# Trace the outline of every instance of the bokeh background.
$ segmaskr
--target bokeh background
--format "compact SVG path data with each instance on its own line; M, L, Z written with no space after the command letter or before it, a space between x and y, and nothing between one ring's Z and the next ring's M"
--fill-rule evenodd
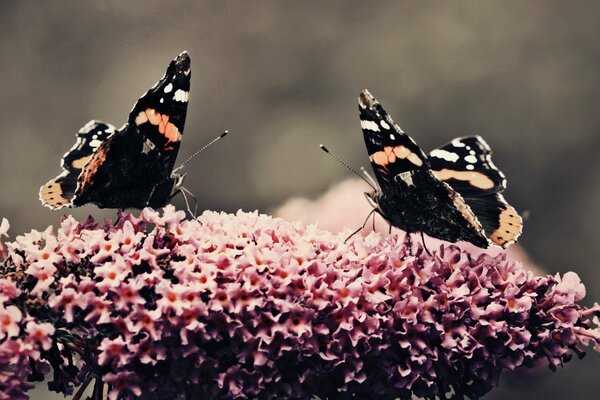
M193 68L192 87L181 160L226 128L232 134L188 165L187 187L197 195L201 208L231 211L241 209L269 212L292 196L316 197L349 173L319 151L318 143L325 143L353 166L368 165L357 116L356 97L361 89L369 88L401 126L427 151L459 135L480 134L493 146L495 160L509 178L507 198L528 216L521 242L534 261L551 273L575 270L588 287L588 304L600 298L599 240L600 205L600 45L600 3L595 1L379 2L351 1L305 2L283 1L56 1L43 1L1 1L0 11L0 215L10 218L12 235L58 223L61 213L42 208L37 195L39 186L60 172L59 158L72 145L76 131L92 118L122 126L135 100L161 77L169 61L185 48L191 53ZM485 399L591 399L600 392L600 356L591 353L582 361L574 362L558 372L519 373L503 376L499 388ZM89 206L69 211L76 216L114 217L114 212ZM45 390L37 388L33 398L51 399Z

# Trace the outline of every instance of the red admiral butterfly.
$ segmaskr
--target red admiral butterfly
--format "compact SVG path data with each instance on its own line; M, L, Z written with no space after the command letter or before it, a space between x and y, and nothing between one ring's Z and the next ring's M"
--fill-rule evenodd
M142 208L148 206L156 208L166 205L171 198L182 189L183 175L177 174L173 170L184 128L190 87L191 64L188 52L183 52L170 63L163 78L141 97L134 106L125 125L117 131L114 126L98 121L91 121L79 131L75 145L63 156L61 163L64 172L41 187L39 195L41 202L49 208L76 207L92 202L101 208Z
M507 203L501 194L506 189L506 179L491 161L491 150L487 143L479 136L460 137L426 155L421 149L391 118L379 103L368 91L364 90L358 98L361 125L368 153L380 188L366 194L377 212L391 224L409 233L420 232L439 239L452 242L467 241L486 249L491 243L503 247L515 242L522 232L522 220L514 208Z

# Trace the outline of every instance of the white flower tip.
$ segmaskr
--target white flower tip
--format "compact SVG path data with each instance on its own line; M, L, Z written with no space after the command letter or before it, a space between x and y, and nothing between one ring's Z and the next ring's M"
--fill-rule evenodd
M8 236L7 233L10 227L10 223L9 222L6 218L2 218L2 222L0 224L0 237L4 236Z

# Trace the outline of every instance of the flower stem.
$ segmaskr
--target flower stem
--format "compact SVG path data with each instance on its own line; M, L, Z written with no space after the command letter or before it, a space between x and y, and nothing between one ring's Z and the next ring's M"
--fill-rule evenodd
M80 399L85 391L93 378L90 374L82 384L77 392L72 399L73 400L80 400Z

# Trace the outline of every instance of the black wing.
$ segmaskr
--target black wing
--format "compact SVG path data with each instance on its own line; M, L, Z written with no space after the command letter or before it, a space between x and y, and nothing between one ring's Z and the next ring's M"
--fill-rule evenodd
M494 243L500 246L505 247L516 241L522 230L522 220L514 208L508 204L501 194L506 189L506 180L504 175L493 163L491 159L491 150L488 144L479 136L457 138L448 144L430 152L428 156L432 171L435 177L445 182L462 196L481 224L488 238Z
M487 195L491 193L500 193L506 189L506 180L504 175L493 163L491 159L491 150L488 144L479 136L460 137L443 146L430 152L428 156L433 174L439 179L443 180L463 196L472 196Z
M64 172L41 188L40 197L43 204L54 209L66 206L78 206L91 202L103 207L117 208L142 207L148 205L165 205L172 191L174 179L171 175L180 144L186 116L190 85L191 69L191 61L187 52L183 52L170 63L164 76L136 102L124 127L101 140L90 132L85 134L85 141L78 140L74 148L64 156L63 164Z
M488 195L471 197L465 197L464 200L479 220L488 238L495 244L504 248L516 241L522 232L522 219L514 208L508 204L502 195L498 193L492 193Z
M48 182L40 188L39 197L44 206L54 209L59 209L66 206L70 206L75 195L77 187L77 180L82 170L89 162L92 156L103 142L110 136L115 133L115 127L100 121L92 120L79 130L75 144L62 158L61 165L63 169L63 173Z
M188 53L184 52L171 61L164 76L136 102L129 116L128 123L100 146L86 165L78 179L77 190L73 205L77 206L92 202L102 208L142 208L146 206L157 207L164 206L168 201L173 189L175 180L172 176L173 166L177 156L184 126L188 101L191 73L191 63Z
M393 184L394 180L404 177L404 174L421 169L429 169L429 164L426 156L417 144L396 124L379 103L367 90L363 90L358 98L360 119L364 138L373 169L379 184L384 191Z
M184 51L170 63L164 76L136 102L130 114L128 122L130 127L135 127L145 139L144 149L147 151L157 149L157 155L164 160L165 168L170 172L173 168L180 144L186 117L190 86L191 72L191 62L188 53Z

